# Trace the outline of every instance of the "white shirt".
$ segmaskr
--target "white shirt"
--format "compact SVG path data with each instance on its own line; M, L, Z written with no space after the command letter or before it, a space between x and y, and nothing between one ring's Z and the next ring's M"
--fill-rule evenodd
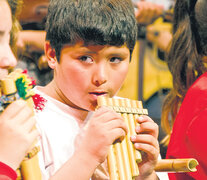
M37 128L39 129L41 136L41 140L40 144L41 150L39 153L40 168L43 175L43 179L47 180L51 176L73 155L74 151L74 143L76 135L78 134L80 129L78 124L74 117L67 113L68 109L68 106L38 91L38 93L46 99L45 107L43 111L36 113L37 124Z

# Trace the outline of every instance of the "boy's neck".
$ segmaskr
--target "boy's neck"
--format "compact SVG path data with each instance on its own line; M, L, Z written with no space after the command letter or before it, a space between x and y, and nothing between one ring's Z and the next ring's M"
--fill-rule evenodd
M70 106L70 104L65 101L64 98L60 98L58 91L55 90L53 83L56 83L52 81L53 82L51 82L47 85L43 87L38 87L38 91L39 90L48 96L68 106L68 108L67 113L68 113L75 117L77 120L80 126L84 123L84 121L88 115L89 111L88 111L84 109L74 107Z

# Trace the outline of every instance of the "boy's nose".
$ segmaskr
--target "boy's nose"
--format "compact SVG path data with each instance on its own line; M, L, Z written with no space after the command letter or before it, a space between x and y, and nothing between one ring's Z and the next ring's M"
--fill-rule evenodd
M9 68L14 67L17 65L17 61L9 45L7 47L6 46L2 52L1 50L0 59L0 68L4 68L5 69Z
M100 67L94 70L93 78L92 82L93 80L93 84L96 84L94 85L99 86L107 82L107 75L108 77L107 67L103 66L98 66Z

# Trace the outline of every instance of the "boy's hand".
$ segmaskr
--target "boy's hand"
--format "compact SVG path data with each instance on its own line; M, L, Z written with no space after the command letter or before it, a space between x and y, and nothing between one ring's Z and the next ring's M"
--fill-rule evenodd
M109 147L114 141L120 138L125 136L127 131L127 127L122 118L119 114L110 109L105 107L101 107L96 111L90 119L82 130L82 131L76 139L76 150L79 151L85 151L82 153L88 153L85 155L87 155L92 158L91 161L94 160L99 164L103 162L106 159Z
M138 163L139 170L140 174L138 178L136 179L154 179L154 176L156 179L156 176L154 170L155 165L156 165L159 153L159 144L157 139L158 137L158 126L150 117L146 116L142 116L137 119L137 120L140 125L139 124L136 128L137 135L131 137L131 141L134 143L135 148L142 151L142 162Z
M17 100L8 106L3 112L0 116L0 160L11 167L15 170L17 169L26 154L26 153L32 144L39 134L37 130L33 129L35 125L35 119L33 116L32 111L28 106L25 101L21 100Z

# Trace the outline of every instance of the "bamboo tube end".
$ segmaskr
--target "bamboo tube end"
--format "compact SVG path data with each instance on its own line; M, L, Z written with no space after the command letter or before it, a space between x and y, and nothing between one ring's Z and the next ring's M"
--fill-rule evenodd
M190 159L175 159L172 165L173 169L178 172L193 172L197 171L196 166L198 165L198 161L197 160L193 158L188 158Z
M15 93L17 91L15 83L13 79L11 78L5 78L7 79L2 79L1 82L1 86L3 93L3 94L8 95Z
M199 164L197 160L195 159L191 159L189 160L188 169L192 172L196 172L197 171L196 166Z
M193 158L189 158L185 159L165 159L159 160L155 168L155 171L160 172L193 172L197 171L196 166L199 164L197 160Z

